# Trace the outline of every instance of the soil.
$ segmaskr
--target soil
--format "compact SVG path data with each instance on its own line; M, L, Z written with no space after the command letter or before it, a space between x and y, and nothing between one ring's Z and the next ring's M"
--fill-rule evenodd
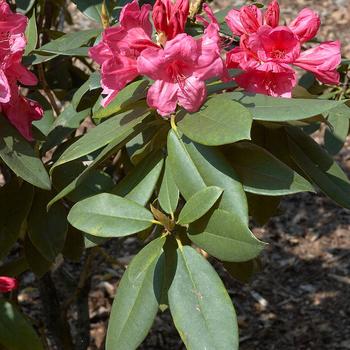
M217 266L236 308L240 329L240 350L350 350L350 219L349 211L339 207L321 194L301 194L286 198L282 201L280 209L283 214L273 219L263 227L253 226L254 233L270 244L261 257L263 268L250 284L243 284L231 278L221 267ZM118 264L127 264L140 248L139 244L135 239L129 238L121 246L114 241L106 248L115 261L108 261L99 256L92 259L92 269L91 290L89 295L90 341L90 350L102 349L111 306L123 269ZM323 40L341 39L343 46L343 53L350 58L350 0L280 0L281 10L287 21L295 16L300 9L307 6L320 12L323 23L319 38ZM169 311L165 312L157 316L151 332L139 348L145 350L178 350L185 349L172 323ZM38 285L33 274L27 273L22 277L19 298L21 306L40 328L43 311L39 298ZM64 292L59 298L67 300L71 292L66 283L68 274L73 279L80 274L82 263L67 262L62 265L58 261L53 280ZM350 170L350 148L348 144L338 157L345 170ZM221 8L232 2L231 0L215 0L215 6ZM76 318L76 310L70 310L70 321L73 325ZM233 1L236 5L241 5L245 1Z

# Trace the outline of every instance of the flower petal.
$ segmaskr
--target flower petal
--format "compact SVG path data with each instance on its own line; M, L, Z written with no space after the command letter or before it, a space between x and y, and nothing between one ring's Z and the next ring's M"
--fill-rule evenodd
M315 75L321 82L329 84L339 84L339 74L336 70L341 61L340 45L340 41L334 41L332 42L325 42L315 47L305 51L301 53L299 57L293 64L315 74Z
M227 24L231 31L232 31L233 35L240 36L245 33L243 26L241 22L240 15L240 11L235 9L231 9L233 10L230 10L225 18Z
M263 20L262 13L260 9L254 5L251 5L247 6L243 6L240 12L240 19L245 32L246 33L255 33L263 24Z
M320 25L320 20L319 15L310 9L306 8L299 13L298 17L290 23L289 27L298 37L301 43L308 41L315 37L319 29Z
M5 103L9 101L11 96L11 93L9 84L6 76L3 70L0 70L0 103Z
M266 11L264 15L265 20L265 24L266 24L274 28L275 27L279 26L280 10L279 5L277 0L273 0L268 6Z
M183 82L179 83L179 88L177 94L178 99L178 103L189 112L195 112L199 110L203 103L205 99L207 94L206 90L205 81L201 80L194 76L191 76L186 79Z
M115 57L107 61L102 65L101 74L102 77L101 82L102 86L104 89L103 93L107 94L107 98L103 102L104 107L110 102L112 98L130 82L134 80L139 74L137 68L136 60L122 55L116 55Z
M2 276L0 276L0 292L5 293L9 292L17 288L18 287L18 283L16 279L14 278Z
M176 108L177 102L177 97L178 85L175 83L168 82L161 80L156 80L154 84L149 88L147 96L147 102L150 107L155 108L160 115L164 116L168 116L174 112Z
M268 71L256 71L252 71L246 72L236 77L235 80L239 86L250 92L258 93L278 97L278 96L285 97L291 97L291 92L297 81L295 71L285 72L280 72L276 73Z

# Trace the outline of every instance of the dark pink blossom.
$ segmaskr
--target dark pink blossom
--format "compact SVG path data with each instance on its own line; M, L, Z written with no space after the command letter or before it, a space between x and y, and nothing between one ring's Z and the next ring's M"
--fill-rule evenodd
M218 29L215 24L209 24L205 31L204 36L196 40L192 37L186 34L179 34L173 39L166 42L164 48L149 48L143 51L138 60L138 69L140 73L147 76L155 81L148 92L147 99L148 105L156 109L161 116L168 116L174 112L178 104L190 112L195 112L201 107L207 95L205 81L210 78L219 77L223 75L224 67L220 52Z
M0 276L0 292L2 293L6 293L11 291L17 288L18 287L18 283L16 279L14 278L2 276Z
M90 49L89 54L97 63L101 65L101 84L103 88L103 94L106 96L102 102L102 106L107 106L112 100L125 86L136 78L139 74L137 68L137 59L142 51L149 47L158 47L151 39L152 27L149 17L151 5L144 5L140 8L136 0L123 7L120 18L120 25L106 29L103 34L100 43Z
M0 0L0 111L20 132L28 140L32 139L31 125L32 121L40 119L43 115L43 110L37 103L22 96L18 82L28 86L32 86L37 84L37 80L36 76L24 67L21 62L26 44L25 31L27 24L27 17L12 12L6 1Z
M292 66L297 66L314 73L321 82L329 84L339 84L339 74L336 70L341 61L340 48L339 42L326 42L306 51L302 51L302 44L315 36L319 28L319 17L312 11L305 8L289 26L278 26L279 18L279 11L278 2L274 0L270 4L263 17L262 11L254 6L243 7L240 11L231 10L226 19L233 33L240 36L240 46L233 49L227 53L226 60L228 68L235 68L245 71L235 78L238 85L249 91L275 96L290 97L293 88L297 82L296 74Z
M154 24L156 30L160 38L160 42L164 44L166 40L172 40L176 35L184 32L187 19L189 12L189 0L157 0L153 8L152 17Z

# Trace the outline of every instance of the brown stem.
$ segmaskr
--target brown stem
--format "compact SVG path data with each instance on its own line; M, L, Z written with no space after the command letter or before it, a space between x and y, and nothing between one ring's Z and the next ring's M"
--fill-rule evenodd
M57 117L60 113L60 109L57 104L54 96L47 82L45 77L44 68L43 64L39 64L38 67L39 78L40 84L42 87L51 105L55 112L55 113Z
M43 308L43 313L45 320L46 329L51 336L51 338L55 345L54 349L55 348L59 350L73 350L73 344L68 323L67 323L65 318L61 317L60 307L61 308L55 286L51 277L50 272L47 272L43 277L39 279L39 288L41 300Z

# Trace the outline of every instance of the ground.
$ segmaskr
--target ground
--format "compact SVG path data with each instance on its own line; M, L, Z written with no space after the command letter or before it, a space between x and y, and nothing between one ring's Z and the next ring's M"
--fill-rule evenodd
M243 284L233 279L218 266L219 270L233 300L237 312L240 329L240 350L343 350L350 349L350 220L349 211L340 208L321 194L302 194L289 197L283 200L280 209L283 214L271 220L265 227L253 227L254 233L270 244L262 256L263 269L250 284ZM112 261L95 258L92 263L93 269L92 287L89 297L89 315L91 323L91 350L102 349L110 308L122 270ZM344 55L350 56L350 0L280 0L283 17L288 19L293 18L300 9L307 6L320 12L322 19L322 28L319 38L323 40L341 39ZM176 350L185 349L172 323L169 311L158 316L150 333L139 349ZM33 275L28 273L24 276L20 298L21 304L31 317L38 320L42 317L42 309L39 300L37 286ZM127 263L139 249L138 243L133 239L127 239L122 246L113 245L107 249L114 257ZM338 159L346 171L350 172L350 149L347 144ZM81 268L80 264L69 263L65 268L73 274ZM232 2L232 0L219 0L214 3L220 8ZM58 284L62 273L62 267L55 272L55 280ZM76 314L72 311L71 316L73 322ZM244 1L233 1L239 5Z

